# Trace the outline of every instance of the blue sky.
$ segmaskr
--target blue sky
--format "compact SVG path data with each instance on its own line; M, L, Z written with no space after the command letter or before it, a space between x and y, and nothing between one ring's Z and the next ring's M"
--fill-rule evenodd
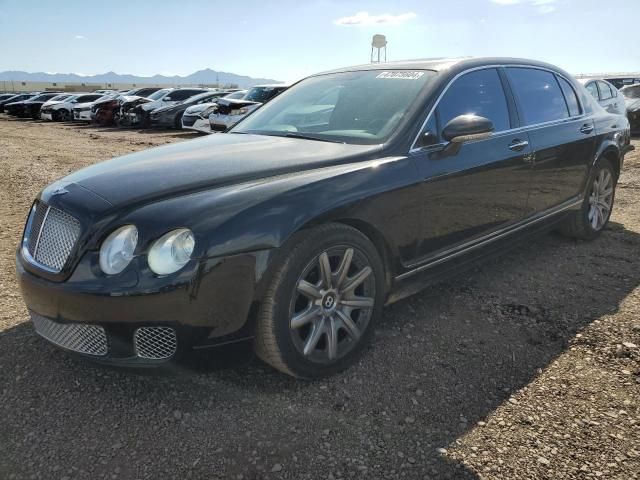
M185 75L206 67L246 75L292 81L308 74L337 67L368 62L371 36L380 32L388 37L388 60L448 56L516 56L544 60L558 65L573 73L640 70L639 38L640 0L397 0L391 1L369 0L250 0L236 1L196 0L169 1L109 0L98 2L87 0L0 0L0 70L18 70L92 74L110 71L143 75L159 73Z

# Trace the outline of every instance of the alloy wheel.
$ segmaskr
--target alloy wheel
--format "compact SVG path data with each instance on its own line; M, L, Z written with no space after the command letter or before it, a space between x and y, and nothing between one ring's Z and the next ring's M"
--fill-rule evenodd
M297 282L290 308L290 330L294 344L299 352L310 361L318 363L333 363L347 354L356 346L372 317L375 295L375 274L363 252L351 246L341 246L322 252L305 267Z
M609 170L603 168L593 181L592 188L589 198L589 206L588 219L591 226L594 231L598 231L602 229L608 220L611 211L613 200L613 176Z

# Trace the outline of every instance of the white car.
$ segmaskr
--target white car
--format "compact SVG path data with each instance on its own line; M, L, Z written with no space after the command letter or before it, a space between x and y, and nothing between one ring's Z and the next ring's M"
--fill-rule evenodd
M96 93L77 93L66 97L65 99L53 102L51 101L44 104L41 110L41 119L51 121L69 121L73 119L73 108L78 104L83 103L92 102L102 97L103 95Z
M214 112L217 107L217 98L215 101L191 106L186 109L182 117L182 128L194 130L203 133L211 133L209 115ZM223 98L230 99L241 99L246 95L247 91L245 90L240 90L224 96Z
M586 89L601 106L610 113L626 116L626 108L624 99L615 86L605 80L590 78L582 78L577 80L584 85Z
M252 87L242 99L235 100L223 98L218 101L218 108L209 117L211 131L224 131L233 126L247 115L288 88L290 85L278 84L276 85L260 85Z

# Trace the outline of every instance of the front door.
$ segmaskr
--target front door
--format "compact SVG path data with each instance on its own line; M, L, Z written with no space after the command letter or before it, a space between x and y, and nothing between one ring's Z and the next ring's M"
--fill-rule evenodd
M467 73L455 80L438 103L427 123L426 130L432 132L437 144L413 153L420 176L423 180L420 193L424 207L416 264L430 261L465 247L521 220L526 216L526 206L531 170L531 149L527 132L511 131L516 122L513 103L505 93L504 80L494 67ZM452 119L463 114L474 114L490 119L494 125L494 133L488 139L464 143L456 154L443 156L446 145L441 136L442 129Z

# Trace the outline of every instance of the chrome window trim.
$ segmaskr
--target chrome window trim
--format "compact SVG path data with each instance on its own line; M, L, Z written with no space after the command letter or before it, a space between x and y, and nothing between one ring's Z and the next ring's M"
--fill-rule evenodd
M528 68L546 71L565 79L575 89L573 81L557 71L547 68L538 66L523 64L493 64L470 68L461 72L451 79L440 94L421 126L410 148L409 153L423 152L436 147L442 147L448 143L441 143L420 147L416 147L416 143L423 132L426 125L431 118L443 97L454 82L462 76L472 72L486 69L511 68ZM493 132L489 138L500 136L504 134L517 133L526 130L531 130L544 127L575 120L586 117L584 106L578 92L575 92L581 113L577 116L570 116L566 118L553 120L546 122L518 127L498 132Z
M555 215L559 214L583 203L584 199L578 198L579 199L569 200L558 207L550 210L540 216L520 224L495 231L471 241L443 252L441 256L426 261L420 264L414 264L415 267L402 274L395 276L394 280L398 281L416 274L464 254L491 243L497 240L510 235Z

